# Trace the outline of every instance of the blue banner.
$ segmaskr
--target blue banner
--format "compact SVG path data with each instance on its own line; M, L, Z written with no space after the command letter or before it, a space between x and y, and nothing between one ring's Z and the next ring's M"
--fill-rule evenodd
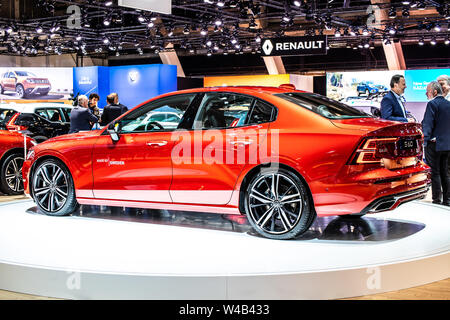
M428 84L432 81L437 79L441 75L450 75L450 69L428 69L424 70L405 70L405 79L407 87L405 90L404 96L408 102L427 102L428 100L426 96L426 88Z

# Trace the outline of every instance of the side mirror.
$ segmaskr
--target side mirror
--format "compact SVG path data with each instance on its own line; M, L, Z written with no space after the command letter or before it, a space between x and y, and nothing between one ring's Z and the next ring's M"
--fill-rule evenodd
M107 131L111 138L114 143L118 142L120 139L120 135L114 130L108 129Z

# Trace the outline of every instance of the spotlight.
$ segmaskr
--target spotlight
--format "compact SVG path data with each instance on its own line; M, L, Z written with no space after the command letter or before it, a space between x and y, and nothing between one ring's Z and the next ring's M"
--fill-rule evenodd
M301 6L301 2L297 0L293 1L293 3L296 7L300 7Z
M436 23L434 29L436 32L440 32L441 30L440 24L438 23Z
M184 29L183 30L183 34L187 35L190 34L190 29L188 25L185 25Z
M430 42L430 44L434 46L434 44L435 46L437 42L435 37L433 36Z
M111 1L107 0L107 2L106 0L104 5L108 7L112 5L113 3L113 1Z
M388 14L389 18L392 18L390 19L396 18L397 15L396 10L394 7L391 7Z
M256 42L259 43L261 42L261 38L260 35L257 35L255 39Z
M82 36L79 34L78 34L75 39L77 40L75 41L79 41L82 40Z
M212 55L212 51L210 50L207 51L207 56L211 56Z
M154 25L153 21L150 21L147 25L147 27L152 28Z
M207 27L204 26L201 30L201 35L206 36L208 34L208 30Z
M409 9L407 8L403 8L402 12L402 16L405 17L409 17L410 15Z
M43 30L42 26L38 26L35 30L37 33L42 33L43 31Z
M425 45L424 44L424 39L422 36L419 40L418 44L421 46Z
M336 30L334 36L337 37L341 37L341 33L339 29L340 28L336 28Z
M214 22L215 25L217 26L221 26L222 24L223 23L221 18L219 16Z
M285 22L290 22L291 21L291 17L286 13L283 17L282 20Z
M389 34L393 35L396 34L396 30L394 26L392 26L389 30Z
M212 41L208 39L205 44L207 45L205 46L211 47L212 45Z
M225 1L223 0L218 0L216 5L219 7L224 7L225 3Z
M410 1L405 0L401 2L403 3L401 4L406 5L408 5L412 2Z
M364 48L368 49L370 47L369 43L365 43L364 46Z
M446 44L444 45L449 45L450 43L450 39L448 35L447 38L446 38L444 43Z
M110 42L110 40L106 37L103 38L103 43L105 44L109 44Z
M252 29L256 29L257 27L257 25L254 18L252 18L249 24L249 28Z
M417 5L418 10L425 10L426 8L426 3L424 1L420 1Z
M363 35L365 36L369 35L369 29L368 31L367 27L364 27L363 31L362 32Z
M5 30L8 34L12 33L13 29L13 27L11 26L7 26L6 30Z
M112 17L108 16L104 19L103 23L105 26L109 26L111 23L111 18Z
M146 20L144 16L140 15L138 16L138 20L140 23L144 23Z

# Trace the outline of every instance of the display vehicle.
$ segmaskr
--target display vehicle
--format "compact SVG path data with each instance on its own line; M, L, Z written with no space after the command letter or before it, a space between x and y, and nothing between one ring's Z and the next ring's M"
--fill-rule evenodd
M0 104L0 129L14 131L19 131L26 130L28 135L29 135L38 143L45 141L49 138L68 133L70 128L70 114L72 107L62 103L43 103L9 104Z
M24 147L26 142L26 147L28 150L31 146L36 144L35 141L28 137L25 137L21 134L17 132L11 132L3 130L0 130L0 191L5 194L11 195L15 195L23 193L22 169L25 153Z
M42 213L61 216L73 213L79 204L147 208L245 215L255 230L264 237L275 239L291 239L305 232L317 216L344 215L356 216L393 209L405 202L424 197L429 187L429 167L422 162L423 137L420 124L395 122L377 119L363 112L317 94L298 91L285 86L280 88L264 87L225 87L193 89L166 94L150 100L129 111L101 130L58 136L34 147L28 152L23 171L26 192L31 195ZM181 115L177 128L173 128L173 117L168 125L149 116L167 108L175 109Z
M24 71L12 70L5 73L0 76L0 94L4 94L6 91L15 92L19 98L27 98L33 95L40 95L44 96L48 94L51 89L51 85L48 78L39 77L34 74L30 72Z
M373 82L367 81L359 84L357 87L358 96L362 94L366 94L367 96L370 94L381 92L385 92L389 90L388 89L386 86L382 85L375 85Z

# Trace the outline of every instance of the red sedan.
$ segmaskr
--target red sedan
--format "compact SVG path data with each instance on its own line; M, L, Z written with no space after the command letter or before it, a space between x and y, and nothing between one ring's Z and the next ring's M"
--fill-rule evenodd
M24 160L24 156L25 152L24 147L25 142L22 134L15 132L0 130L0 191L5 194L12 195L22 194L24 190L22 175L22 167ZM27 148L31 148L32 145L37 144L31 138L27 137L26 140Z
M78 204L102 205L239 214L244 214L258 233L271 239L291 239L306 231L317 216L338 215L360 216L369 213L391 210L404 202L424 197L429 187L429 168L421 161L423 137L420 124L378 120L362 112L319 95L286 88L252 87L223 87L195 89L171 93L150 100L131 110L101 130L56 137L34 147L28 154L24 166L24 186L34 199L40 211L50 215L67 215L76 210Z

